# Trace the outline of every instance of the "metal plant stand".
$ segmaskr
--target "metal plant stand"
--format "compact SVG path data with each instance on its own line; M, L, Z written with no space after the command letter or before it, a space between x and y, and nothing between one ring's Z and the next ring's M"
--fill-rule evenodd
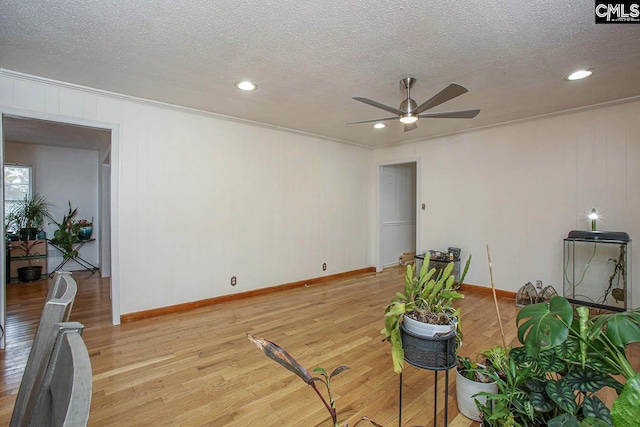
M67 262L72 261L76 262L86 270L91 272L92 274L101 269L78 255L68 259L64 259L49 275L50 278L53 277L54 273L62 268ZM89 242L93 242L97 239L93 239L82 240L78 240L78 242L74 244L74 250L79 251L82 246ZM50 241L52 240L47 239L48 243L59 251L63 254L66 254L65 250Z
M402 325L401 330L404 353L404 360L411 365L421 369L435 371L434 401L434 413L433 417L434 427L437 426L437 411L438 375L439 371L445 371L445 389L444 426L448 425L448 396L449 370L456 366L457 362L456 351L456 338L454 332L445 336L425 337L419 336L405 330ZM403 378L401 372L400 376L399 393L399 427L402 427L402 420Z

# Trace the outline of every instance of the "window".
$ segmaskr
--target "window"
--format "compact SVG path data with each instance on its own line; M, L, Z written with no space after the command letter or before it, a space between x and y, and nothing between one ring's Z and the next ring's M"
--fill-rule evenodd
M5 224L6 222L6 217L16 203L22 200L26 197L31 197L33 190L32 167L25 165L4 165L4 191Z

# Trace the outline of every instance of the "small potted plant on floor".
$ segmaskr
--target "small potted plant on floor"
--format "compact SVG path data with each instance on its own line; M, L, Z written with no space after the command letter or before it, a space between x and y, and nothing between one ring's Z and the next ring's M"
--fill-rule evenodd
M15 229L20 239L16 246L24 252L24 256L28 261L28 266L17 268L20 281L25 282L34 281L40 279L42 272L42 266L32 265L30 257L41 255L34 251L35 246L42 243L37 240L38 233L43 230L44 218L49 215L50 204L44 196L36 193L31 197L26 196L12 207L7 217L7 228L11 228Z
M489 373L500 376L504 376L504 371L508 365L507 350L501 346L496 346L480 353L479 358L483 359L482 363L475 362L468 357L458 356L458 363L456 367L456 398L458 407L461 413L472 420L480 422L481 418L478 404L484 405L486 401L486 396L478 396L479 393L497 394L498 392L496 381Z
M455 290L456 278L451 274L454 267L454 262L450 262L435 278L436 268L428 269L428 263L423 263L422 267L416 276L414 265L408 265L406 271L404 293L398 292L393 300L385 310L384 327L381 332L392 345L392 358L395 372L402 372L405 354L402 337L404 328L409 334L427 338L437 336L444 336L450 333L456 333L459 340L461 336L461 325L459 320L460 310L453 307L452 301L464 296ZM461 284L470 266L471 256L469 256L460 279Z

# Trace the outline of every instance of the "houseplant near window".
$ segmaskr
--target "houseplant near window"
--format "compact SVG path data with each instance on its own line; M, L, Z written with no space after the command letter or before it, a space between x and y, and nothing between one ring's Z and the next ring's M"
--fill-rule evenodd
M426 324L444 325L455 331L461 339L461 325L459 319L460 311L452 306L453 299L460 299L464 296L455 290L455 277L451 274L455 264L451 261L438 277L434 278L435 268L428 270L428 263L424 263L416 277L414 265L407 265L404 293L398 292L393 300L385 310L384 327L381 332L392 345L392 356L394 371L398 373L402 372L404 361L401 326L409 318ZM471 255L466 262L460 281L462 283L470 265Z
M78 209L76 208L72 208L71 202L69 200L69 209L67 214L63 218L61 222L58 222L50 216L48 217L59 227L54 233L54 237L50 242L53 244L64 250L63 259L67 260L72 259L78 256L78 252L74 246L79 240L78 235L82 226L79 222L75 221Z
M26 282L38 280L42 273L42 266L32 266L29 257L41 254L33 252L33 247L39 243L36 239L37 234L42 230L44 222L44 218L49 215L50 204L43 195L35 193L32 197L25 196L25 198L13 206L7 217L7 228L14 228L19 236L20 240L18 247L24 251L25 256L28 260L29 265L18 269L18 274L21 281Z

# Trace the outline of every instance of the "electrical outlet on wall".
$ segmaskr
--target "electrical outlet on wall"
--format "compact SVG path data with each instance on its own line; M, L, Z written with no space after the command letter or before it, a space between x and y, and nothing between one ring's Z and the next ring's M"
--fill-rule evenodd
M236 286L237 282L237 280L236 276L232 276L231 279L231 286Z
M323 263L322 267L323 271L326 271L327 267L327 263L325 263L327 262Z

